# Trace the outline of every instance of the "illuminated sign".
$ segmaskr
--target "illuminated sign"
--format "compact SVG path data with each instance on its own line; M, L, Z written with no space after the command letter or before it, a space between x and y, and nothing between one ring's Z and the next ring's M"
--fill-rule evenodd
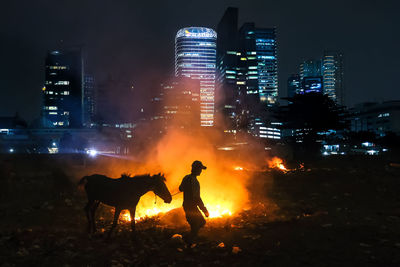
M190 27L188 28L184 28L179 30L176 35L176 38L184 37L188 37L207 38L217 38L217 33L213 30L209 28L199 27Z

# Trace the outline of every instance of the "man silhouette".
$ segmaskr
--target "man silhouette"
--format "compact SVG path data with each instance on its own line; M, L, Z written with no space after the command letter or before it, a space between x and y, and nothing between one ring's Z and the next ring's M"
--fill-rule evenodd
M197 160L192 163L192 167L191 174L185 176L181 184L178 189L184 193L183 208L185 212L187 220L191 228L190 237L189 235L189 240L191 243L195 237L196 239L199 229L204 226L206 222L203 216L199 210L199 207L207 218L209 213L202 200L200 196L200 184L196 177L201 174L202 170L207 168L199 161Z

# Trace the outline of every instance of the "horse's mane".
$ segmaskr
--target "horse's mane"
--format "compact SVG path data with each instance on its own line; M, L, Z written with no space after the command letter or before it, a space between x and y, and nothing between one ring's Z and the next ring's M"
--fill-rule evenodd
M150 177L150 174L143 174L132 176L130 175L132 174L126 173L122 173L120 178L123 179L129 179L146 178Z
M121 179L147 179L151 177L153 176L149 174L151 173L136 175L132 177L129 173L122 173L121 175ZM166 178L162 176L158 176L163 179L161 180L165 182L166 180Z

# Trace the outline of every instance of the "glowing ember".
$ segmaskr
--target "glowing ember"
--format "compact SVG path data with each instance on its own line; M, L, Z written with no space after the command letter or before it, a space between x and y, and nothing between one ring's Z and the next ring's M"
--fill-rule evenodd
M123 210L122 212L121 210L120 219L121 220L126 222L130 222L131 220L130 214L128 210Z
M283 161L283 160L277 157L273 157L270 161L269 159L268 162L269 168L277 168L285 172L288 171L290 171L284 166Z
M209 205L208 209L209 211L209 218L219 218L227 216L231 216L232 214L232 212L230 210L220 206L221 205L214 205L216 206Z
M151 209L140 209L140 210L139 214L141 215L135 217L135 221L139 221L142 220L147 217L152 217L161 214L166 213L171 210L176 208L176 204L172 206L164 206L163 208L159 208L155 207ZM209 215L209 219L227 217L225 216L230 216L234 213L231 210L223 206L219 205L214 205L210 204L209 206L208 204ZM120 220L123 222L130 222L131 218L130 214L128 210L123 210L120 215Z

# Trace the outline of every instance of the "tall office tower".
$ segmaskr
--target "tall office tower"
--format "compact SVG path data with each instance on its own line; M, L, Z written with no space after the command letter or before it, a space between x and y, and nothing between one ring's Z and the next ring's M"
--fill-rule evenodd
M237 42L238 20L238 8L229 7L225 12L217 27L217 33L218 37L217 42L217 69L216 78L217 82L216 87L216 105L217 112L219 112L223 115L216 118L225 120L224 121L216 124L224 125L226 127L225 132L234 132L236 127L236 117L238 101L237 78L237 65L238 61Z
M164 118L165 128L179 128L189 130L198 127L200 124L200 84L199 80L188 78L181 78L175 79L168 83L161 84L162 90L160 97L162 105L162 111L160 117Z
M321 60L305 60L307 61L303 61L300 65L300 78L301 88L300 93L305 93L316 92L323 93L323 84L322 65Z
M48 52L45 62L45 85L43 88L43 115L45 127L61 127L78 128L82 127L83 121L83 62L81 49L71 49L62 51L52 51Z
M246 71L246 85L247 95L253 95L261 104L265 104L265 106L271 106L277 103L278 97L278 84L277 55L276 28L256 28L254 23L246 23L239 29L239 40L241 51L240 61L242 61L242 66L246 66L245 73Z
M217 35L215 31L211 29L202 27L187 27L179 30L176 35L175 42L175 76L180 77L187 77L200 80L200 126L214 126L215 101L214 99L215 91L216 49L216 45Z
M301 94L301 88L300 75L298 74L293 74L288 78L287 83L287 95L288 97L292 97L297 94Z
M322 77L322 67L321 60L305 60L307 61L303 61L300 65L300 79L302 80L306 77Z
M96 94L94 77L91 75L87 75L87 73L84 77L84 125L89 128L94 119L96 112Z
M337 51L324 51L322 70L323 74L323 83L324 93L329 95L328 96L340 105L344 105L344 82L343 77L344 73L343 62L343 54Z
M239 125L247 125L247 130L255 136L262 138L271 138L264 133L269 126L273 119L270 115L269 111L278 102L278 84L277 55L276 28L256 28L254 23L246 23L239 29L238 38L239 50L238 54L237 83L239 94L243 100L240 105Z

